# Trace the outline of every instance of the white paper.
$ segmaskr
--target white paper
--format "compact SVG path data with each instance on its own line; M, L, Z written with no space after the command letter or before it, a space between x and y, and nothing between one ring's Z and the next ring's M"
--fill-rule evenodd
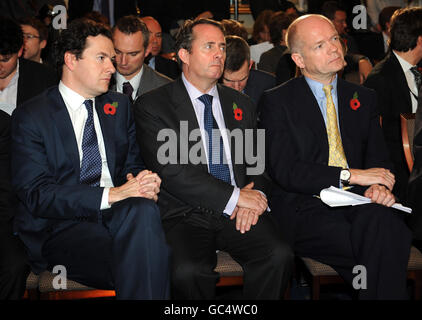
M354 193L331 186L332 187L321 190L320 195L321 200L328 205L332 207L345 206L350 206L360 205L364 204L371 203L371 199ZM409 213L413 212L411 208L405 207L398 203L396 203L391 207Z

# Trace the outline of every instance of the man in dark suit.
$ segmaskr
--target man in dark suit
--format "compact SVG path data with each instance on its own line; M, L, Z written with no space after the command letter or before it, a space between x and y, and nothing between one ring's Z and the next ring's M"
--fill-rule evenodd
M0 205L0 300L11 299L18 299L22 298L26 287L26 279L29 273L29 268L25 254L24 248L21 241L17 236L13 234L13 219L15 214L16 202L16 198L13 194L10 179L10 116L4 112L0 110Z
M226 36L226 58L224 72L221 81L223 84L236 90L244 93L249 96L256 105L258 105L260 98L265 90L272 88L276 85L274 76L266 72L255 70L251 70L252 62L250 58L250 51L247 42L243 39L237 36Z
M0 17L0 109L11 115L14 109L22 103L40 93L50 86L57 84L57 77L54 71L45 66L35 62L21 58L23 51L23 35L21 27L11 19Z
M219 275L213 271L216 265L216 250L226 250L244 269L244 297L251 299L280 299L291 275L292 257L291 249L281 240L270 215L267 211L268 180L258 157L256 165L244 161L245 157L253 156L251 150L239 151L239 145L230 147L227 129L238 133L256 133L254 106L250 99L234 90L216 84L224 69L225 49L224 31L221 24L212 20L201 19L193 21L189 20L182 27L176 42L176 49L182 65L182 77L175 81L141 96L135 103L134 108L138 142L144 151L143 156L146 163L159 173L163 180L163 186L158 203L160 207L167 240L172 250L171 279L173 299L215 299L215 287ZM256 145L253 134L249 134L245 145ZM180 146L185 149L174 157L173 149ZM166 134L176 139L163 144ZM169 145L171 157L167 159L165 150ZM243 146L244 141L236 141Z
M160 25L157 20L150 16L141 17L141 21L143 21L147 27L150 33L149 42L150 50L150 54L147 58L147 62L150 67L158 72L167 76L173 79L177 78L180 75L181 71L176 61L171 60L164 57L160 55L162 47L162 30Z
M407 297L406 274L411 241L411 234L399 212L389 208L396 201L391 191L394 184L394 175L389 171L390 165L376 110L376 97L372 91L357 85L343 81L336 73L344 67L344 56L339 36L332 22L321 15L307 15L296 20L289 28L287 38L292 57L304 76L293 79L265 93L262 98L261 123L266 132L267 169L275 184L270 201L270 207L279 221L283 236L289 240L298 255L315 259L331 266L350 284L354 283L356 265L366 269L365 287L354 285L361 299L403 299ZM318 198L321 190L330 187L352 187L351 191L359 193L371 199L373 203L364 205L330 208Z
M390 33L391 33L390 52L384 60L377 64L369 76L364 85L375 90L378 96L378 106L382 119L382 127L390 154L391 160L394 165L394 171L396 178L396 184L393 192L402 201L406 201L406 190L409 174L403 151L400 124L400 113L412 113L416 112L418 91L418 82L421 77L420 73L417 69L417 64L422 58L422 8L413 8L409 9L396 10L392 18Z
M68 278L96 288L114 288L118 299L168 299L168 249L162 229L158 207L155 203L161 180L156 174L145 169L136 141L134 125L128 98L118 93L107 92L110 79L115 70L113 64L115 53L109 29L93 22L80 20L70 24L67 29L62 31L58 48L62 77L58 87L52 87L24 104L12 114L12 182L20 201L15 221L16 231L25 244L32 269L35 273L60 265L65 266Z
M149 31L146 25L135 16L125 16L118 20L113 30L113 42L116 53L116 65L117 71L114 78L114 82L109 89L126 94L132 102L139 96L149 91L172 81L171 79L147 66L144 62L145 57L150 53L149 40Z

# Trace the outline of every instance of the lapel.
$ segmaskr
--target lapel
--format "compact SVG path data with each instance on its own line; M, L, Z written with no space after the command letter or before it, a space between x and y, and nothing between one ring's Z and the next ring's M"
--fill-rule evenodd
M351 114L353 110L350 107L349 103L353 96L354 92L347 87L347 82L339 78L338 77L337 84L337 96L339 124L340 128L339 128L341 136L343 147L349 167L351 166L352 159L352 155L355 154L353 150L354 143L351 138L352 137L354 128L348 125L349 124L348 120L351 120L353 115Z
M137 92L135 99L141 95L149 90L151 83L152 80L151 75L151 70L152 70L149 66L144 63L142 69L143 67L143 72L141 77L140 80Z
M115 161L116 157L115 156L116 152L115 147L115 136L116 132L115 128L115 124L117 120L118 107L115 115L106 115L104 111L104 105L108 103L114 103L106 93L95 98L95 108L99 119L105 148L108 167L112 178L114 178L115 167L116 165Z
M175 111L177 124L174 125L180 128L181 121L186 121L188 125L188 135L194 130L199 130L199 126L194 108L188 93L181 77L180 77L173 82L171 95L171 99L173 103ZM191 150L193 146L197 144L197 141L190 141L187 137L179 138L182 144L184 139L188 139L188 150ZM208 167L205 158L200 165L203 171L208 172ZM201 138L201 143L203 143Z
M407 83L407 80L404 73L399 61L393 52L390 52L390 56L388 60L390 61L391 65L389 77L388 81L393 81L394 83L393 89L397 91L402 96L401 100L405 102L401 105L403 109L399 110L401 114L402 113L412 113L412 104L410 94L410 90ZM400 106L396 106L396 108L400 108Z
M292 96L298 97L297 111L300 118L304 118L308 125L307 126L315 133L316 139L320 145L323 150L327 150L327 158L328 156L328 138L325 124L323 116L321 112L317 101L309 86L303 76L298 79L300 85L297 92Z
M51 114L57 129L59 133L63 148L68 158L72 163L77 181L79 184L80 168L80 161L78 148L74 131L72 123L68 112L63 99L57 87L50 93L50 97L53 101L52 105L53 111Z
M217 84L218 91L223 115L226 129L231 132L235 129L240 128L243 132L245 134L244 128L241 126L246 119L242 121L237 121L234 116L233 107L233 103L237 104L239 108L243 108L242 107L230 91L223 86L219 84ZM230 148L231 157L232 161L232 165L235 181L238 186L243 186L245 181L241 177L246 177L246 169L244 165L240 164L241 165L236 164L236 157L235 153L236 149L233 145ZM229 144L233 143L229 140ZM230 134L228 138L230 139ZM242 157L245 155L243 153Z

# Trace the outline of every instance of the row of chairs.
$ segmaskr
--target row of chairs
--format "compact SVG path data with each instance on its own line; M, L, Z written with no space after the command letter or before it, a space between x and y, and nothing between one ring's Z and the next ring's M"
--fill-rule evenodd
M58 290L54 289L53 284L54 274L47 271L38 276L31 273L27 280L27 286L26 297L30 299L45 299L50 300L75 299L115 297L115 292L112 290L100 290L86 286L71 280L67 281L67 290ZM334 269L327 265L310 258L302 257L299 258L312 278L311 285L311 298L314 300L319 300L322 285L345 283ZM240 265L235 261L225 252L219 251L217 255L217 266L215 271L220 273L220 279L216 286L239 286L243 284L243 271ZM422 293L422 254L416 247L412 246L409 259L407 276L409 280L413 281L413 298L420 301ZM413 165L413 143L415 114L401 114L401 123L403 147L409 170L411 172ZM288 298L288 293L283 297Z
M100 290L95 288L89 287L75 281L67 280L67 284L66 289L55 289L52 282L57 275L47 271L46 271L37 276L31 272L27 279L26 290L24 298L31 300L66 300L79 299L115 297L115 290ZM218 287L229 286L239 286L243 284L243 269L236 261L231 258L229 254L223 251L219 251L217 254L217 265L215 269L220 275L220 279L217 285Z

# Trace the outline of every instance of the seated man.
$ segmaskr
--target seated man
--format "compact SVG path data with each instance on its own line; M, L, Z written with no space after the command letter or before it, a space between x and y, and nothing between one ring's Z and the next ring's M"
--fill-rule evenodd
M379 123L379 117L376 110L376 97L373 91L340 79L336 73L344 67L344 57L340 38L331 21L321 15L306 15L297 19L288 29L287 40L292 57L304 76L293 79L265 93L262 98L261 123L266 132L267 169L275 184L270 201L270 207L280 223L282 237L288 239L298 256L309 257L331 266L351 285L355 276L353 270L358 264L366 268L366 289L361 289L358 293L360 299L407 299L406 274L411 242L411 234L400 212L390 208L396 201L391 191L395 182L388 153ZM350 186L352 192L362 193L374 203L364 205L330 208L317 197L321 190L331 186Z
M149 43L150 55L146 59L149 66L150 67L158 72L167 76L172 79L176 78L180 75L181 71L176 61L169 59L165 58L160 55L162 47L162 30L160 25L157 20L150 16L140 18L145 24L150 32Z
M24 247L21 241L17 236L13 234L13 219L15 214L16 204L16 198L12 191L10 176L10 116L0 109L0 300L13 299L22 299L26 286L26 280L29 273L29 266L25 254Z
M224 71L221 80L223 84L236 90L244 93L249 96L256 105L257 105L264 91L275 86L275 77L268 73L257 70L251 70L252 62L250 55L249 46L245 40L237 36L226 36L226 58Z
M115 53L109 29L88 20L75 20L61 34L58 45L58 63L61 67L62 75L59 85L51 88L24 104L12 114L12 182L20 202L15 220L16 231L25 244L32 269L35 273L52 269L57 265L65 266L68 278L99 289L116 289L117 299L164 299L169 297L168 274L168 251L161 225L159 210L155 203L161 182L157 174L145 169L136 141L134 124L128 98L121 94L107 91L114 70Z
M113 82L109 89L126 94L132 102L139 96L147 92L165 84L172 80L168 77L154 70L144 63L145 58L149 53L151 48L149 46L150 33L146 25L135 16L126 16L119 19L113 29L113 42L116 53L116 65L117 71L113 79L115 83Z
M267 200L265 194L268 190L269 181L264 171L264 163L259 159L254 167L251 161L244 160L252 156L250 148L240 148L230 144L227 129L249 137L245 144L255 146L256 120L253 103L249 98L233 89L216 84L223 72L225 56L225 44L224 30L220 23L205 18L193 21L188 20L181 29L176 40L178 56L182 67L182 76L175 81L143 95L134 103L134 109L138 141L142 149L145 162L162 176L163 187L159 202L167 240L172 250L171 280L173 299L214 299L218 274L213 271L217 262L216 250L226 250L244 269L244 299L281 299L291 274L293 257L291 250L280 238L271 215L267 211ZM176 138L169 143L179 151L179 146L189 148L174 157L171 150L171 159L166 159L166 133ZM187 141L187 137L181 130L196 138Z
M29 99L40 93L49 87L57 84L57 77L55 72L47 67L39 63L21 58L23 54L24 46L24 39L21 27L11 19L0 17L0 109L11 115L17 106Z

